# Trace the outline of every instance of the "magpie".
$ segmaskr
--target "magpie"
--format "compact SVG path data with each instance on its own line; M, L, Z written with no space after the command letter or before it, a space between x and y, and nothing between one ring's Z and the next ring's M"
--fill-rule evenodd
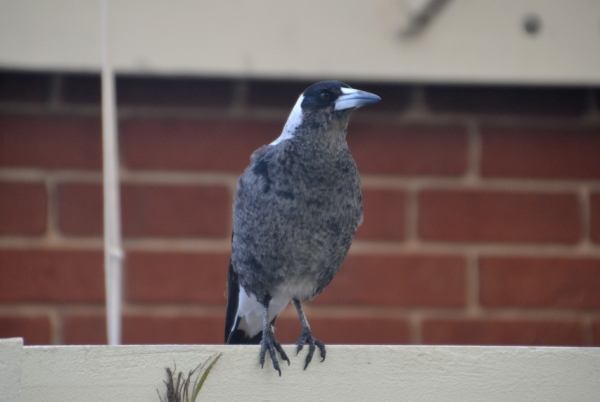
M281 375L277 353L290 364L289 359L274 335L275 319L292 300L301 321L302 333L296 344L298 354L307 343L308 351L303 369L308 367L318 346L322 362L326 355L325 344L314 337L302 308L302 303L311 299L323 291L337 273L350 247L355 233L363 218L363 213L359 173L346 141L346 131L351 112L359 107L380 101L377 95L355 89L339 81L322 81L309 86L299 97L291 112L280 136L271 143L256 150L251 157L251 162L239 179L233 207L233 227L231 257L228 273L228 299L225 328L225 344L261 344L259 363L264 367L265 355L268 350L275 370Z

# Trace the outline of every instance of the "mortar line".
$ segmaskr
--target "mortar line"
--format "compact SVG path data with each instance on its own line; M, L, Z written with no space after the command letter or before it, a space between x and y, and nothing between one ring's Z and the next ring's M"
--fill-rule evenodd
M317 303L306 303L306 314L322 317L331 317L336 316L348 318L358 317L363 318L382 318L410 320L411 315L421 319L491 319L504 321L519 320L548 321L566 321L583 322L587 320L591 323L600 319L600 311L594 310L590 311L575 307L571 309L548 307L529 308L525 309L518 307L485 309L485 315L472 317L461 307L377 306L379 305L358 306L323 305L319 303L317 298ZM7 305L0 305L0 315L4 316L17 317L47 316L54 312L60 315L82 314L104 315L104 307L99 303L84 302L61 306L58 311L55 306L48 304L33 304L26 302ZM208 302L190 302L186 304L175 302L156 304L149 304L145 302L129 303L126 309L129 314L152 314L156 312L160 315L171 315L180 313L192 315L197 314L220 314L225 312L225 297L222 305ZM296 316L295 311L291 308L291 316Z
M62 321L59 313L56 308L52 308L49 312L48 316L50 323L50 343L53 345L58 345L62 344L63 340L63 334Z
M390 242L375 242L363 240L356 240L350 250L350 255L400 255L436 255L441 256L464 255L470 253L476 253L480 256L549 258L600 258L600 245L594 244L585 245L545 244L510 244L444 243L412 241ZM161 237L143 238L124 238L124 245L128 251L185 252L230 252L230 234L217 238L165 238ZM42 249L51 250L58 249L101 250L103 246L102 237L99 235L94 237L60 236L51 238L43 237L15 236L0 236L0 249Z
M373 175L361 175L361 181L363 188L385 188L396 189L414 188L419 190L424 189L452 190L492 191L503 192L522 193L533 192L553 194L554 193L574 193L579 191L582 185L588 186L592 190L600 189L600 180L575 180L571 181L561 180L507 179L487 179L483 180L479 178L469 177L426 177L422 176L410 177L392 177Z
M593 346L594 340L593 327L592 323L593 319L590 315L583 317L582 322L584 338L584 345L589 346Z
M152 305L148 306L141 304L130 303L129 305L123 307L123 315L148 315L156 317L171 317L175 316L188 315L194 318L199 316L206 317L212 317L217 316L221 317L225 315L225 306L216 306L208 304L183 306L177 303L169 304L162 303L158 305ZM225 298L222 299L225 303Z
M423 318L422 314L418 311L414 311L409 314L408 320L409 330L409 344L417 345L423 343Z
M466 259L466 312L468 316L476 317L481 314L480 298L479 259L478 253L474 251L467 254Z
M504 321L524 320L543 321L568 321L581 322L585 320L593 321L600 318L600 312L591 313L575 307L571 309L561 309L549 307L543 308L529 308L525 309L520 307L485 309L485 314L473 316L462 307L440 307L382 306L369 306L351 307L314 305L309 307L308 303L306 308L310 308L311 315L324 317L333 316L356 317L367 318L371 317L409 320L414 313L420 320L431 319L461 319L484 320L490 319Z
M52 76L50 83L50 88L49 95L48 106L51 110L55 110L61 108L61 99L63 84L64 79L62 74L57 73Z
M118 112L120 118L149 118L160 117L192 119L222 119L268 121L284 122L289 112L284 108L242 108L234 107L236 99L244 98L244 87L251 82L245 79L234 91L239 91L239 95L234 92L232 104L224 108L207 108L188 106L120 106ZM413 89L411 104L403 113L391 112L370 112L358 113L354 121L388 124L421 124L430 126L461 125L473 120L473 113L434 113L428 110L424 97L424 89L418 86ZM598 127L599 123L596 100L591 93L592 112L587 118L554 116L484 115L478 115L477 119L480 125L490 125L509 128L528 128L565 129ZM64 77L56 74L51 82L51 95L48 104L25 104L7 101L0 102L0 112L28 114L76 115L100 117L100 104L66 104L60 101Z
M362 174L361 179L362 187L366 189L397 189L402 190L413 189L417 190L426 189L453 190L498 191L517 193L521 192L556 193L573 193L580 192L583 185L589 192L600 191L600 180L564 180L504 179L468 180L463 177L428 177L424 176L402 177L396 177ZM224 184L235 188L240 172L201 171L161 170L131 170L123 167L121 174L122 182L141 183L157 183ZM46 170L39 168L0 168L0 180L15 181L42 181L49 177L59 182L78 181L101 182L102 176L100 171L75 169L51 170Z
M416 85L411 88L410 93L410 98L409 103L407 107L399 116L398 122L406 121L410 121L414 119L419 119L430 115L427 106L426 101L426 97L425 88L421 85Z
M418 192L414 189L408 189L406 196L406 203L405 220L406 224L405 229L406 230L405 237L406 242L418 242Z
M61 237L60 233L59 212L59 194L57 182L53 178L52 176L47 176L45 182L48 200L47 213L47 226L46 237L50 240L57 240Z
M558 244L554 243L542 244L531 243L523 244L497 243L455 243L433 242L374 242L363 240L356 240L350 250L350 254L370 255L395 254L402 255L419 254L421 253L442 255L453 254L477 253L481 255L505 256L560 257L600 257L600 245L592 244L588 245L574 244Z
M597 122L600 115L600 111L598 107L597 99L593 90L592 89L588 89L588 105L589 109L587 115L587 120L588 120L593 123Z
M583 246L589 246L592 244L591 237L591 212L590 191L588 187L584 185L582 185L579 190L578 194L579 202L581 208L580 215L581 220L582 230L581 242Z
M467 124L468 145L466 177L471 179L474 181L478 181L481 176L481 164L482 142L479 127L476 121L472 121Z
M231 114L239 116L244 114L248 96L249 90L249 83L247 79L242 78L237 81L234 86L234 90L231 103L230 110Z

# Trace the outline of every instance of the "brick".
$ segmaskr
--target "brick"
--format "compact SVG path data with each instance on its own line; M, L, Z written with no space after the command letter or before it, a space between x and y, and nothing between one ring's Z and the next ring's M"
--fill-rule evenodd
M87 315L79 314L71 314L63 317L63 344L70 345L103 345L107 344L107 340L106 319L105 315L101 315L91 314Z
M422 239L442 241L506 242L555 243L576 243L581 235L580 212L576 196L571 194L523 193L510 193L481 191L425 190L419 196L419 234Z
M213 108L223 108L229 106L232 102L235 85L234 80L222 79L159 77L141 77L122 75L117 77L117 99L119 106L129 105L144 106L202 107Z
M223 314L217 317L178 316L143 315L137 316L125 316L123 322L123 344L223 344L225 311L224 310Z
M600 243L600 193L593 193L590 198L590 206L591 210L590 213L590 225L591 237L594 242Z
M161 315L138 315L124 314L122 324L122 344L223 344L224 318L225 312L222 317L201 317L182 315L165 316ZM64 344L106 344L106 320L104 315L72 315L65 318L64 323Z
M220 171L241 173L249 163L251 154L260 147L271 142L280 135L284 123L237 121L158 119L130 119L122 123L122 145L125 164L131 169Z
M224 237L230 236L231 196L225 187L215 186L182 186L146 185L128 185L123 187L122 195L123 221L123 231L126 236L137 237Z
M0 338L23 337L25 345L46 345L51 343L51 331L49 318L45 316L0 316Z
M406 202L406 197L404 192L381 190L363 190L362 194L364 213L364 221L357 231L356 238L363 240L390 240L388 241L401 240L404 238L404 226Z
M101 130L99 118L93 118L73 116L35 116L4 114L0 114L0 143L2 147L0 154L0 167L34 167L53 169L67 169L71 168L90 169L101 169Z
M228 254L165 253L145 252L133 252L128 254L126 263L127 267L127 283L126 296L128 301L134 303L203 303L225 305L225 293L228 267L230 258Z
M563 116L567 117L583 115L588 109L588 93L587 89L573 88L516 86L512 87L504 86L464 86L446 85L442 86L434 85L425 88L426 94L426 103L430 110L436 112L491 114L503 114L549 116Z
M104 296L103 253L94 251L80 251L20 250L2 249L0 253L0 302L9 303L25 302L30 303L65 303L72 302L95 303L103 303Z
M462 257L450 256L383 256L351 255L346 258L338 274L324 292L316 298L315 303L319 305L390 306L432 306L459 307L465 304L465 261Z
M0 72L0 101L13 102L21 102L42 103L48 101L50 96L50 84L51 78L50 74L42 73L30 73L11 71Z
M445 127L401 126L356 123L349 126L347 139L361 174L367 174L421 176L458 176L465 173L467 165L467 135L465 129L451 126Z
M480 262L480 293L481 303L487 307L552 307L586 309L585 308L600 308L600 259L550 258L483 257Z
M101 184L81 183L63 183L58 186L58 203L59 227L61 232L66 235L73 236L101 236L103 232L103 190Z
M410 343L410 330L406 321L401 319L376 318L364 317L343 318L331 317L311 317L309 313L308 320L315 337L327 344L366 344L377 345L406 344ZM302 331L299 319L294 317L281 317L276 320L276 336L279 341L285 344L292 344L297 341Z
M458 320L432 319L424 321L422 329L423 344L477 345L513 345L536 346L581 346L585 344L583 327L579 322L561 321L492 320L488 319L476 320Z
M121 186L122 224L123 235L130 237L220 237L229 235L231 196L226 188L218 186L208 186L134 185ZM98 184L74 183L64 183L59 186L59 223L61 231L67 235L82 236L98 236L102 234L102 187Z
M70 74L63 77L63 82L61 94L62 100L67 103L84 104L100 104L101 100L101 82L99 74Z
M482 152L481 171L483 176L490 177L574 179L583 179L600 178L600 164L597 159L600 154L600 129L553 129L493 128L489 127L482 129Z
M47 194L43 184L35 183L0 182L0 218L0 235L41 235L45 232L46 228Z

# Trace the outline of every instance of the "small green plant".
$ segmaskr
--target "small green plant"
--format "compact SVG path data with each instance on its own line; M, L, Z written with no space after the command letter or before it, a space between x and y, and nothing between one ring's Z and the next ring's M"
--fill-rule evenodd
M193 370L188 373L187 378L181 370L178 374L175 374L177 370L175 364L173 370L169 367L165 368L167 375L167 381L164 381L167 389L164 400L157 388L161 402L196 402L198 396L211 370L222 355L222 353L215 356L210 356L207 360L200 364ZM194 375L197 378L192 382Z

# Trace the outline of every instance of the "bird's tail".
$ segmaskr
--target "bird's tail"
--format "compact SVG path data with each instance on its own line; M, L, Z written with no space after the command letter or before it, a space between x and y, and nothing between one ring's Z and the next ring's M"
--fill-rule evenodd
M237 312L239 301L239 282L237 274L233 269L232 262L230 261L228 272L227 285L228 298L226 314L224 338L225 344L230 343L230 336L235 325L237 328Z
M237 273L233 269L232 263L230 262L228 273L227 287L228 293L228 298L225 323L224 340L226 344L260 344L262 337L262 331L250 338L244 331L238 329L240 319L237 314L238 311L240 287Z

